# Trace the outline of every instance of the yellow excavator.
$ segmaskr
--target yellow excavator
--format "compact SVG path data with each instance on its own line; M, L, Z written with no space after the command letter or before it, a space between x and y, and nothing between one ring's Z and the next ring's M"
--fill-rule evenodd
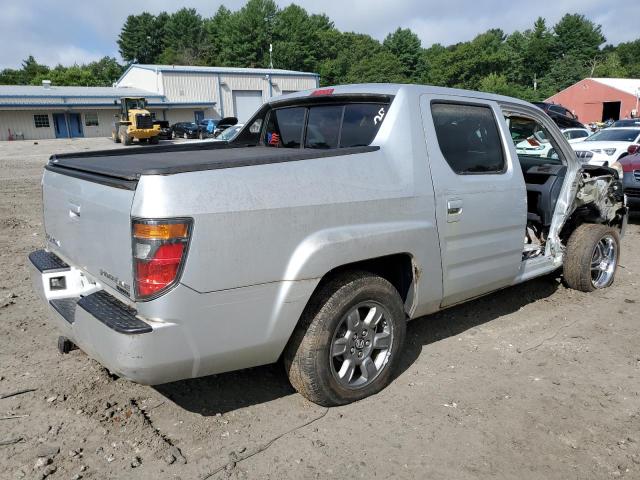
M124 97L119 100L120 108L120 112L115 115L112 131L112 140L116 143L122 143L125 145L131 145L136 138L139 143L146 143L157 144L159 140L160 126L154 123L151 114L147 109L147 102L145 98L135 97ZM117 100L113 102L118 104Z

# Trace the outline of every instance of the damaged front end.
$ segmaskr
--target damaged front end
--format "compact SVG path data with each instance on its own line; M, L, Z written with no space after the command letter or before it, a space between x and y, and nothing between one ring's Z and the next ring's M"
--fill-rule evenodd
M611 167L583 164L577 176L577 189L571 211L560 236L565 244L568 237L577 226L584 223L595 223L618 227L622 230L625 225L628 211L625 203L622 180L622 169Z

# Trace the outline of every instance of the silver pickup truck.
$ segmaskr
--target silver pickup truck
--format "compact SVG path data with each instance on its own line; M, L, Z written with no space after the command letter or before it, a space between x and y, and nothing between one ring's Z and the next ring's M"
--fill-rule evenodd
M619 165L590 166L576 155L554 123L540 109L517 99L474 92L423 86L375 84L331 87L279 97L263 105L230 143L217 142L55 155L48 160L42 181L46 246L30 255L34 287L48 305L61 334L63 352L76 345L120 377L147 384L156 384L282 361L295 388L312 401L325 405L345 404L378 392L389 382L402 351L407 321L562 268L567 285L586 292L612 285L627 217Z

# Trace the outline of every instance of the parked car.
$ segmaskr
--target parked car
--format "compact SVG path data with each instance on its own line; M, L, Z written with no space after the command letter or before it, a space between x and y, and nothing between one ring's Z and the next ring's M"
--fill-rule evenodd
M213 137L217 127L219 120L215 119L207 118L202 120L198 122L198 138L202 140L208 138Z
M623 183L624 187L624 193L626 196L629 207L637 209L640 208L640 152L637 148L633 150L636 152L625 157L620 160L623 169L624 175Z
M561 128L586 128L571 111L562 105L544 102L533 102L533 104L537 106L550 116L555 123Z
M33 285L48 307L61 334L60 348L64 353L74 344L121 377L149 385L271 363L282 359L293 386L308 399L328 407L358 400L384 389L401 361L407 321L564 267L564 279L571 288L590 292L613 283L627 214L617 170L580 163L562 133L547 115L524 101L476 92L414 85L363 84L324 88L268 100L228 145L221 142L160 146L144 155L127 151L74 153L51 156L42 177L45 248L29 254ZM523 131L543 130L558 149L557 159L517 154L511 124Z
M173 124L172 129L175 137L180 137L185 139L194 138L198 138L199 134L199 129L198 125L194 122L180 122Z
M562 133L570 144L581 142L591 135L591 131L587 128L570 128L566 129L562 129Z
M238 119L235 117L224 117L219 121L217 126L214 132L214 137L215 137L219 136L222 132L238 123Z
M227 128L221 132L218 136L213 139L213 141L230 141L234 138L244 125L245 124L238 124Z
M158 136L159 139L165 140L169 140L173 138L173 130L170 126L169 121L157 120L153 122L153 123L160 126L160 133Z
M640 127L640 119L635 118L637 119L624 119L618 120L612 123L611 127L636 127L634 126Z
M628 148L632 145L640 142L640 127L612 127L602 130L590 136L582 142L570 144L575 151L586 151L594 153L589 159L589 163L599 165L608 165L628 155Z
M519 155L531 155L539 157L547 157L553 154L552 145L546 137L544 131L538 130L522 140L516 142L516 153Z

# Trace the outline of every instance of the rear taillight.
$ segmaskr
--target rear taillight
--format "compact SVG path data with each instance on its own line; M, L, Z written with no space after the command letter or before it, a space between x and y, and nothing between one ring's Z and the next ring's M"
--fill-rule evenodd
M633 144L629 146L627 150L628 154L636 154L640 148L640 145L638 144Z
M186 257L191 231L192 219L182 219L151 220L134 219L132 224L134 275L136 294L137 299L146 299L157 296L172 286L178 281Z

